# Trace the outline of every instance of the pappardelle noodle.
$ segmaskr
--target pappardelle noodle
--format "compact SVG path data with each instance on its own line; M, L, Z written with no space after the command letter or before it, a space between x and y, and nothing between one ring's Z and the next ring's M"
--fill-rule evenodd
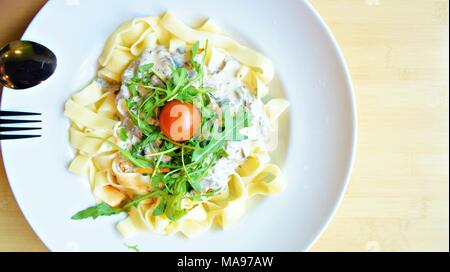
M279 167L270 162L268 144L277 128L277 120L288 106L287 100L270 97L268 85L274 76L274 69L269 59L219 33L219 27L211 20L207 20L197 28L188 27L169 12L163 15L135 19L120 26L109 38L99 59L100 67L96 78L85 88L71 97L65 104L65 114L71 121L70 142L77 152L69 167L70 171L88 180L97 204L75 214L72 219L77 220L126 213L128 217L116 225L122 235L129 236L138 231L151 231L162 234L182 233L188 237L193 237L207 230L214 224L226 229L244 214L247 200L256 195L270 195L278 193L284 188L285 182Z

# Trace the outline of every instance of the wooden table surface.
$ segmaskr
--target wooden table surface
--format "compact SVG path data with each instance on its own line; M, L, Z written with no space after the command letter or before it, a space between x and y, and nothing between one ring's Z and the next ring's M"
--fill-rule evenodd
M331 28L343 50L349 65L355 85L359 120L359 135L356 164L346 196L331 224L311 250L316 251L449 251L449 48L448 1L440 0L311 0L313 4ZM0 251L43 251L48 250L30 228L17 206L6 179L2 162L0 164ZM0 44L19 38L26 25L46 0L0 0Z

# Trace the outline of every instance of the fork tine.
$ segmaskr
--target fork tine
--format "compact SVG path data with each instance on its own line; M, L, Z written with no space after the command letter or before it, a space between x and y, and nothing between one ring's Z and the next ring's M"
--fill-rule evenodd
M42 128L38 127L0 127L0 132L9 132L16 131L35 130L39 130Z
M0 116L24 116L37 115L41 115L41 113L27 112L10 111L0 111Z
M41 120L16 120L4 119L0 119L0 124L7 124L24 123L34 123L41 122Z
M29 112L7 111L0 111L0 117L7 116L33 116L42 115L39 113ZM0 127L0 132L26 131L35 130L40 130L40 127ZM19 139L34 138L41 137L41 135L8 135L0 134L0 140L8 140ZM15 124L32 123L36 123L43 122L40 120L20 120L4 119L0 119L0 124Z
M41 135L0 135L0 140L10 140L17 139L34 138L41 137Z

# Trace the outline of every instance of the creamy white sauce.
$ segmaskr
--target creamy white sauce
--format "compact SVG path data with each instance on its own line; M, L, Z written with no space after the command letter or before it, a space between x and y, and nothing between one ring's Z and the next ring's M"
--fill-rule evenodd
M210 171L210 175L200 182L203 193L211 189L215 190L226 188L229 176L234 173L239 165L244 162L251 153L255 146L268 136L269 122L264 110L264 104L258 99L256 99L246 86L237 76L238 71L241 67L241 64L230 56L226 56L222 63L216 63L210 67L205 66L204 86L212 88L216 91L210 93L211 102L220 105L228 102L230 107L230 111L235 113L239 107L243 107L252 113L251 122L249 127L241 130L242 134L247 136L247 140L235 141L227 141L224 147L229 156L219 159L216 164ZM165 47L156 47L158 48L145 50L139 59L133 62L126 71L122 74L122 82L125 82L133 77L137 67L150 63L154 64L153 68L157 71L160 76L167 78L171 76L171 68L176 67L183 66L186 60L185 49L180 48L173 52L169 52ZM129 139L125 145L128 146L140 140L141 134L131 121L128 115L124 99L130 97L130 92L124 83L121 87L117 100L118 111L122 115L123 119L122 123L127 128ZM202 54L196 57L201 58Z

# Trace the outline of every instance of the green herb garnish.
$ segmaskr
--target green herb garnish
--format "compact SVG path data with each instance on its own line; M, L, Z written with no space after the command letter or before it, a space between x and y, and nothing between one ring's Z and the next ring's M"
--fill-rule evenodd
M97 217L104 216L109 216L121 213L122 211L121 209L117 209L112 207L105 203L100 203L100 204L90 207L77 213L70 218L74 220L79 220L89 218L96 219Z
M202 193L201 181L210 174L210 170L214 167L219 159L227 156L225 145L228 140L237 141L245 139L238 131L249 126L250 115L241 109L234 116L225 104L222 109L223 120L218 120L219 115L213 107L209 107L212 100L210 93L216 90L204 85L206 55L208 51L208 40L204 48L200 50L200 42L195 42L192 46L190 54L192 58L180 67L172 66L170 76L159 74L157 67L152 63L143 65L137 68L133 77L124 84L131 93L125 100L130 119L135 127L143 134L139 142L131 144L131 148L125 149L106 139L101 139L118 150L122 157L132 163L135 168L152 168L154 172L149 172L151 187L151 192L123 201L120 207L114 208L105 203L98 204L74 215L72 219L94 218L116 214L122 212L128 212L144 200L158 198L158 203L153 212L153 216L165 215L174 222L184 216L188 211L181 206L182 200L188 198L197 201L201 201L216 194L218 190ZM183 142L174 142L161 133L157 122L159 113L165 104L174 99L193 104L201 111L201 121L202 133L191 139ZM127 141L129 136L125 128L121 126L118 135L122 141ZM200 53L204 53L202 59L198 61ZM208 137L209 134L216 137Z
M136 252L140 252L139 247L138 249L138 245L127 245L125 242L124 245L125 246L129 249Z
M126 142L124 141L127 141L128 137L126 130L124 127L121 127L119 130L119 137L122 141Z

